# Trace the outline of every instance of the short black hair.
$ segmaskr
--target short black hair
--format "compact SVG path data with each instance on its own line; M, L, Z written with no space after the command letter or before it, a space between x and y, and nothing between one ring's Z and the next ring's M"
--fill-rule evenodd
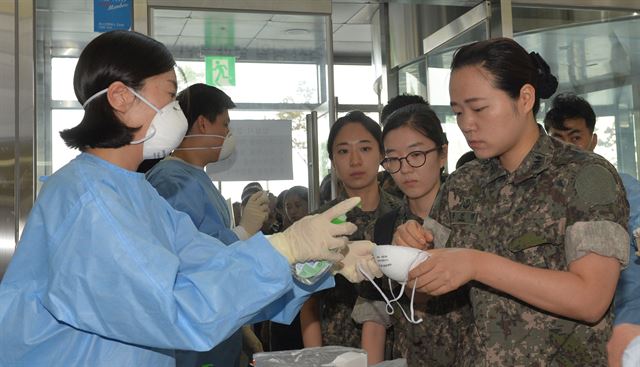
M284 196L284 202L288 198L292 196L297 196L304 201L308 201L308 190L306 187L302 186L294 186L289 189L286 192Z
M83 49L75 69L73 83L77 99L82 105L95 94L106 89L113 83L118 81L135 90L143 87L145 79L173 70L175 63L173 56L163 44L138 32L117 30L104 33L95 38ZM105 94L95 98L86 105L84 116L78 125L59 133L67 146L83 151L87 148L117 148L129 144L140 127L127 127L115 114Z
M361 124L372 136L378 145L380 154L383 154L382 132L379 124L369 117L360 111L352 111L344 116L337 119L336 121L331 127L327 143L327 147L329 159L333 160L333 146L336 136L345 125L352 123Z
M276 205L276 209L281 210L285 209L284 208L284 203L285 197L287 193L288 189L287 190L283 190L277 197Z
M551 108L544 117L544 125L547 132L552 128L559 130L568 130L564 125L565 120L576 118L583 118L590 133L593 133L595 128L596 118L595 112L589 102L573 93L569 92L557 95L553 100Z
M387 117L395 111L405 106L413 104L422 104L429 105L428 101L426 101L423 97L418 95L403 94L391 98L388 102L383 108L380 115L381 125L382 123L383 128L386 124Z
M196 83L181 91L177 96L180 106L186 117L188 122L188 129L190 129L199 116L203 116L212 122L214 122L218 115L229 109L236 108L235 104L227 94L221 90L215 87L200 83Z

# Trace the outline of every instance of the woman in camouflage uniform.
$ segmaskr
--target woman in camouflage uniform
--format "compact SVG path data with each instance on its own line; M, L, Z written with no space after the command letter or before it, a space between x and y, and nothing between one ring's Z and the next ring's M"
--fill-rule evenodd
M348 238L352 241L372 238L373 227L377 218L400 206L400 200L383 191L378 187L377 174L379 163L382 159L382 143L380 126L360 111L353 111L337 120L330 130L327 147L330 159L343 188L336 199L321 207L317 212L322 212L343 198L358 196L362 199L360 206L347 213L347 220L357 225L357 231ZM350 317L357 295L356 288L349 282L340 276L336 276L336 287L327 292L320 293L305 303L301 312L302 333L305 347L325 345L337 345L355 347L360 347L360 328Z
M600 156L582 151L547 136L535 120L540 98L549 98L557 89L557 81L544 60L536 53L529 54L512 39L495 39L467 45L457 51L452 61L450 85L451 104L459 126L478 159L463 166L450 175L441 190L431 211L433 218L452 230L444 248L429 250L432 256L410 272L409 283L417 279L416 288L421 292L438 296L467 285L474 318L470 339L472 349L462 355L458 365L489 366L607 366L606 343L611 330L610 307L621 267L627 262L629 237L625 228L629 211L622 183L614 167ZM429 231L423 231L417 222L409 221L396 231L393 240L400 244L421 246L431 239Z
M416 104L401 108L388 117L384 128L383 137L385 156L382 165L405 195L404 205L382 217L375 224L374 243L391 243L393 232L397 226L409 220L414 220L420 223L429 213L440 187L447 158L447 141L439 119L428 105ZM406 358L410 366L449 366L455 363L456 352L464 332L455 328L445 314L445 310L454 309L469 322L470 318L470 310L465 293L456 292L442 299L424 299L420 302L416 299L415 310L416 318L422 318L424 322L414 325L407 321L401 312L397 311L391 318L386 315L385 305L376 290L361 293L352 316L358 322L363 323L363 343L378 343L374 350L384 350L385 328L392 325L393 334L392 353L386 352L388 358ZM383 289L388 290L388 280L384 278L377 282ZM405 296L401 300L405 309L409 309L409 299ZM382 354L377 357L376 362L382 361Z

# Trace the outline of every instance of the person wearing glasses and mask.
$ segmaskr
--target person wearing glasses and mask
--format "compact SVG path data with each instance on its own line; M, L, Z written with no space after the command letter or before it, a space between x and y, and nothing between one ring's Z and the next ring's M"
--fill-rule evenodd
M85 112L82 121L75 127L60 133L67 145L79 149L82 153L46 180L30 213L17 248L0 285L0 366L175 366L174 349L207 351L227 338L242 325L269 318L289 323L311 292L331 286L332 278L303 288L294 284L290 265L314 259L340 261L353 271L359 260L370 261L364 245L354 252L343 237L357 229L352 223L332 224L331 219L346 212L356 205L357 199L341 203L324 214L303 218L284 232L267 238L259 233L247 240L228 246L197 229L189 216L174 209L136 170L143 159L160 158L171 152L181 141L187 129L187 121L175 99L177 86L174 59L164 44L136 32L114 31L100 34L86 46L79 57L73 80L76 95ZM333 252L334 247L348 251L346 256Z
M239 225L232 228L231 222L232 218L226 202L204 169L207 164L227 159L235 151L235 138L229 130L229 109L236 107L230 97L218 88L199 83L190 86L178 94L177 99L187 119L187 134L171 155L156 164L145 174L147 179L153 186L175 209L187 213L199 231L214 237L228 245L239 240L245 240L259 231L268 214L268 200L266 192L259 190L249 197L243 209ZM231 337L207 352L177 351L175 364L179 367L200 366L208 364L230 366L239 364L244 333L246 341L255 340L252 330L246 326L241 330L236 331Z

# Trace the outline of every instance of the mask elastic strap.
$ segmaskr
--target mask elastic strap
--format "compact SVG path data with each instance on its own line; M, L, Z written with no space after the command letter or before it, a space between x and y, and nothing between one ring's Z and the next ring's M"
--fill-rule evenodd
M384 299L386 304L386 313L390 315L394 313L394 309L392 305L391 306L391 301L388 299L384 293L378 286L369 274L363 269L359 263L357 265L358 270L370 281Z
M389 278L389 284L391 292L394 297L394 301L397 302L403 314L408 321L414 324L420 324L423 320L422 318L415 320L414 302L415 290L415 286L417 283L417 277L414 281L414 286L412 290L411 300L410 305L410 318L407 314L399 301L403 294L406 283L401 283L402 287L397 297L393 294L393 289L391 286L391 281Z
M177 150L188 151L199 150L205 150L210 149L208 150L222 149L223 145L219 145L221 146L211 147L191 147L177 148L173 150ZM222 138L226 140L228 136L224 136L212 134L190 134L192 135L187 135L183 138L196 137L215 137Z
M388 279L389 286L390 292L393 298L391 301L393 302L396 301L396 302L402 297L405 287L406 283L404 282L398 284L401 284L401 288L397 296L394 294L392 284L391 279Z
M154 125L152 123L149 128L147 134L144 138L137 140L131 141L130 144L134 145L143 143L148 140L152 138L156 133L156 129Z
M411 298L410 309L411 319L408 319L411 323L418 324L422 322L424 320L421 318L415 321L414 303L414 299L416 286L417 282L417 278L415 279L414 280L414 285L413 285Z
M390 315L394 313L394 309L391 302L395 302L398 303L400 309L406 319L410 322L414 324L420 324L423 320L422 318L415 320L414 302L415 292L415 286L417 283L417 277L414 281L414 286L412 292L410 307L410 317L406 312L398 301L401 297L403 293L406 283L401 283L401 289L397 297L395 295L391 286L391 281L389 278L389 284L391 293L394 298L393 300L389 300L384 293L373 280L371 276L365 272L359 263L357 266L359 271L370 281L382 296L386 303L386 312Z
M216 137L225 139L228 137L214 134L191 134L189 135L185 135L184 138L195 137Z
M192 151L195 150L204 150L208 149L213 150L218 149L222 149L222 146L218 146L220 147L194 147L176 148L174 150Z
M131 92L138 98L141 100L151 108L157 113L161 113L161 109L159 109L150 102L144 97L135 91L134 89L127 87L129 90Z
M87 99L82 105L83 109L92 101L98 97L102 95L107 93L108 89L104 89L96 93Z

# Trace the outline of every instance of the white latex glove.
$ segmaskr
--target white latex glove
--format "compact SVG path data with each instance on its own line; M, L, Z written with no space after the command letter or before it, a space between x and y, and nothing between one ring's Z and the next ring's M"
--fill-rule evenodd
M360 267L369 275L374 278L382 277L383 274L379 268L372 254L372 250L376 245L369 241L355 241L347 244L347 251L342 253L346 256L341 262L334 265L333 274L339 273L352 283L358 283L366 279L364 275L359 271L358 267Z
M261 228L264 222L268 217L268 208L269 200L267 191L258 191L251 196L248 201L242 212L239 226L243 228L251 236L258 232Z
M348 241L345 236L352 234L357 228L354 224L347 222L340 224L332 224L331 220L346 213L360 202L360 197L354 197L337 204L323 213L304 217L294 223L282 233L276 233L268 238L274 248L287 258L290 264L299 263L315 260L328 260L334 262L342 260L343 256L339 250L345 247Z

